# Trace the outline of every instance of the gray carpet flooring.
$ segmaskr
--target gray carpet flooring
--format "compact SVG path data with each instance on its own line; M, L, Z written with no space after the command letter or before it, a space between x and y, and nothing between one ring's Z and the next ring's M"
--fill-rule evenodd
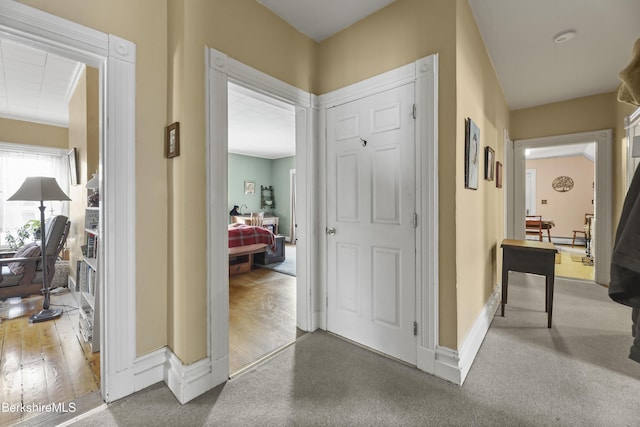
M260 267L273 270L291 276L296 276L296 246L287 244L284 248L285 250L285 259L283 262L268 264Z
M557 283L553 327L547 330L542 278L512 277L506 317L496 316L462 388L356 346L324 332L308 334L275 357L183 406L178 403L166 386L159 384L146 389L74 424L78 426L279 426L283 425L318 426L634 426L640 426L640 365L626 358L630 344L630 309L609 301L605 288L593 284Z

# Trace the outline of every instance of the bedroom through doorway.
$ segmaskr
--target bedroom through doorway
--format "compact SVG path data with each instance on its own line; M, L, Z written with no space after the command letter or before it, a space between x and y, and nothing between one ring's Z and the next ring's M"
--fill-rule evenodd
M228 86L228 191L229 229L229 373L233 375L294 341L301 333L296 326L296 270L295 205L295 106L229 81Z

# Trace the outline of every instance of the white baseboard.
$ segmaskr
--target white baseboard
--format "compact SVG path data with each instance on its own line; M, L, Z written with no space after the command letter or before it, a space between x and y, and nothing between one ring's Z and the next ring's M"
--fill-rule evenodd
M438 346L435 352L424 353L421 365L425 367L433 366L433 374L438 377L459 385L463 384L474 360L487 333L496 311L499 305L501 292L501 287L497 286L488 300L466 338L458 351L453 350L445 347ZM419 366L423 370L428 371ZM432 358L433 360L426 360Z
M228 376L228 359L224 358L212 363L210 357L186 366L169 348L165 347L137 358L134 365L135 389L137 391L164 380L167 385L181 404L184 404L227 380ZM501 287L498 285L488 300L462 345L459 352L445 347L438 346L435 352L425 349L418 349L418 368L429 373L458 385L462 385L486 335L500 302ZM323 317L318 312L314 314L314 320L321 329L325 329L322 321Z
M214 384L211 360L207 358L189 365L184 365L182 362L173 352L169 351L165 374L165 382L174 395L182 405L213 388L216 384Z
M69 275L67 279L67 285L68 289L72 292L76 292L77 290L76 283L74 279Z
M185 365L167 346L150 353L136 358L134 365L134 382L135 392L155 384L164 381L179 402L184 404L224 382L228 379L228 359L224 358L212 364L209 358L203 359L191 365Z
M137 358L134 363L134 391L138 391L164 380L165 374L165 366L167 359L167 348L163 347L155 351Z

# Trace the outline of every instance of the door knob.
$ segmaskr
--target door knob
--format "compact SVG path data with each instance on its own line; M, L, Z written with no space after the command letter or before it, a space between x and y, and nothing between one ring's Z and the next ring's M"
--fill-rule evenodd
M326 233L331 236L334 236L336 233L336 229L332 227L326 229Z

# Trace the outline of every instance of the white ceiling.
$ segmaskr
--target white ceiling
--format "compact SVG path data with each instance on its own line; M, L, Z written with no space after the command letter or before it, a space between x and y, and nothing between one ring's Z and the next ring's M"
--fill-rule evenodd
M393 2L395 0L256 0L269 9L299 31L318 42L340 31Z
M640 36L640 1L636 0L468 0L471 7L509 105L512 110L614 91L620 84L617 75L630 61L633 44ZM571 40L560 44L554 42L555 36L565 30L575 30L577 35Z
M0 40L0 116L15 119L68 127L68 102L80 73L83 68L83 64L6 40Z
M295 111L293 106L273 98L245 88L236 84L229 83L228 92L228 151L232 153L271 159L276 159L295 155Z

